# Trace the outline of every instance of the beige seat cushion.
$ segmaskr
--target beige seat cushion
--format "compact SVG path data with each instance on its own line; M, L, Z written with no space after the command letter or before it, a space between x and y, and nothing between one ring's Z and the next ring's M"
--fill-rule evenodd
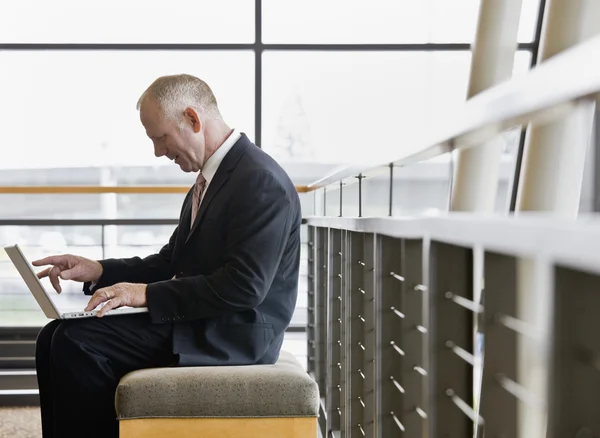
M318 416L319 397L317 385L304 370L297 360L289 353L282 351L278 362L274 365L162 368L140 370L129 373L122 378L117 388L115 402L118 419L157 418L196 418L279 417L314 417Z

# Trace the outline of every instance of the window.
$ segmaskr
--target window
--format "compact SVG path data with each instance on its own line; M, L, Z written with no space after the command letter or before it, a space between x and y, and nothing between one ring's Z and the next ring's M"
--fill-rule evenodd
M254 38L254 2L241 0L180 0L172 4L158 0L106 0L91 2L84 2L76 0L21 0L2 3L0 17L0 42L17 43L214 43L231 43L252 42Z
M325 163L364 162L371 159L374 164L380 164L380 160L389 157L391 150L396 149L400 157L403 147L411 146L431 127L431 123L442 118L465 101L471 55L467 52L270 52L263 54L263 148L282 162L303 161ZM514 73L521 73L529 68L530 52L517 52Z
M300 2L292 0L263 0L263 41L267 43L313 43L317 44L352 43L363 44L370 43L469 43L473 41L475 33L480 0L372 0L368 2L357 0L307 0ZM533 40L539 0L523 0L519 34L519 42L529 42Z
M205 80L213 89L225 120L246 133L252 139L254 135L254 54L250 51L212 51L206 52L172 51L0 51L0 129L3 133L3 143L11 146L11 153L3 156L0 168L52 168L117 166L121 165L152 166L169 163L167 158L157 159L154 155L151 141L147 138L136 109L137 100L146 87L159 76L183 72L193 74Z

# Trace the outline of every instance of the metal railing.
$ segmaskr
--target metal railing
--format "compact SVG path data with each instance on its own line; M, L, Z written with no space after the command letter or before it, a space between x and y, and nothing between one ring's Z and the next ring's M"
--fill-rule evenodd
M470 99L461 107L434 126L419 139L404 147L404 153L391 152L389 158L373 162L365 155L360 164L345 166L308 184L306 190L317 193L324 212L328 215L337 215L342 209L344 191L348 192L351 185L358 184L358 196L360 200L355 211L344 210L344 216L360 216L364 200L364 186L371 178L388 174L389 216L392 216L394 170L422 162L458 150L481 146L511 128L536 124L542 125L562 120L580 104L594 106L600 92L600 63L595 55L600 49L600 36L596 36L556 55L540 64L521 77L506 82L482 92ZM333 196L340 200L340 211L327 211L325 200Z
M600 307L600 253L596 250L600 237L600 219L571 221L548 218L493 218L458 214L441 218L379 219L309 218L309 276L308 369L320 386L322 398L321 430L324 436L368 437L444 437L491 436L564 437L584 433L600 433L600 425L595 400L600 377L597 335ZM523 308L523 296L534 295L538 312ZM479 272L483 276L479 285L474 274ZM537 374L532 386L531 373Z

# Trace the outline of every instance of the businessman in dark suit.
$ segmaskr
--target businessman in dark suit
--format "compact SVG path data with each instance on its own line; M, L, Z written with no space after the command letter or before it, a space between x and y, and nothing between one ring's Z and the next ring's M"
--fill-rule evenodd
M197 180L185 198L177 227L167 244L156 254L143 258L91 260L71 255L53 256L34 262L35 266L51 265L37 275L41 278L48 276L57 291L61 292L60 279L84 282L84 293L92 295L86 311L105 303L97 318L53 321L43 328L37 339L36 358L44 437L90 436L118 437L118 427L114 406L114 394L120 378L130 371L147 367L268 364L276 361L296 304L300 249L301 205L294 186L282 168L243 134L227 126L220 115L214 95L206 83L190 75L159 77L144 93L138 103L141 121L154 145L156 157L167 156L187 172L198 172ZM148 307L149 313L102 317L106 311L125 305L135 307Z

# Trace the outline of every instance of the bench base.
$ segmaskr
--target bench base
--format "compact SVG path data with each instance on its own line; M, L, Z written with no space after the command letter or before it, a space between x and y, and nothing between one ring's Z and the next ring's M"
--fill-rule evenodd
M156 418L120 420L120 438L165 438L169 437L188 438L237 438L241 437L250 438L263 438L267 437L288 438L317 438L317 418L309 417L307 418Z

